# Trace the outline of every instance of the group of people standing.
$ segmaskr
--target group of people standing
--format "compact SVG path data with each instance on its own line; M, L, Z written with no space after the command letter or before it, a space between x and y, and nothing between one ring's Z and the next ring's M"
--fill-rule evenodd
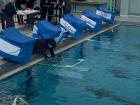
M52 10L57 9L59 10L59 15L62 16L63 14L67 14L71 12L71 7L70 0L40 0L40 4L42 16L41 16L43 20L46 19L46 13L48 16L47 17L50 22L51 20L51 15L55 14L53 13L54 11ZM62 15L62 11L63 9L63 13Z
M1 20L2 28L3 29L11 27L14 27L15 25L14 18L15 20L14 16L17 16L18 23L21 24L21 17L23 20L23 17L16 15L18 10L35 9L37 7L39 8L41 16L41 20L45 20L46 19L51 22L52 18L52 17L55 13L54 12L55 9L61 10L57 13L59 13L59 15L63 16L63 14L69 14L71 11L71 9L70 0L0 0L0 16ZM47 49L50 53L51 57L55 57L54 51L52 50L56 47L56 43L54 39L36 39L35 44L33 49L33 53L40 53L44 55L46 59L48 57L47 53ZM63 10L63 13L62 12ZM28 16L27 17L28 19Z
M41 20L43 20L48 19L46 20L51 21L52 17L54 13L54 9L59 8L60 12L59 10L59 15L67 14L70 13L71 9L70 0L0 0L0 16L1 20L2 28L3 29L10 27L14 27L15 26L14 21L14 15L16 15L16 11L18 10L33 9L36 7L38 7L40 9L41 15ZM20 20L21 20L21 17L19 16L17 16L18 22L20 24L22 24ZM62 14L62 10L63 8L63 12Z
M33 9L33 6L36 0L0 0L0 16L1 20L2 28L3 29L10 27L14 27L15 26L14 21L14 14L15 16L17 12L15 11L20 10L25 10L23 9L29 8ZM20 19L19 18L21 17L17 16L18 22L19 23L20 23Z

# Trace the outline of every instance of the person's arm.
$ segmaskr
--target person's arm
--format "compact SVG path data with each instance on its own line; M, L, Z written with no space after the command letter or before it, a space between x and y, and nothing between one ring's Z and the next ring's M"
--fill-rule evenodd
M15 5L11 3L11 8L10 8L13 15L16 15L17 11L16 13L16 10L14 6Z

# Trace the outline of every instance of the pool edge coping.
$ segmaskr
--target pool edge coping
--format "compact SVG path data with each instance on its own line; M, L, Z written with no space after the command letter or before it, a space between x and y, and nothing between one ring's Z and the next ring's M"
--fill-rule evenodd
M120 25L122 23L120 22L119 22L114 25L100 31L94 34L93 32L93 36L91 33L91 35L86 37L83 39L79 40L74 43L64 47L60 49L55 51L56 54L58 54L65 51L66 50L67 50L75 46L88 40L89 39L90 39L100 34L112 29ZM0 80L3 80L16 74L20 72L21 72L27 68L28 68L44 60L46 58L42 57L38 59L37 59L34 61L29 62L29 63L17 68L10 71L6 73L1 75L0 78Z

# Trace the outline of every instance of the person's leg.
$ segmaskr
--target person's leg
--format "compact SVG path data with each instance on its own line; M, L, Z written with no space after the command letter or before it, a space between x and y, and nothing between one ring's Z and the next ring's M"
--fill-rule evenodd
M48 48L48 49L50 53L51 57L55 57L54 51L53 48Z
M46 19L47 9L48 8L42 8L41 11L41 19L44 20Z
M19 15L17 15L18 24L21 24L22 26L23 22L23 16Z
M54 17L53 14L54 16L54 11L55 7L54 9L54 4L49 4L48 13L48 21L52 22L50 21L52 21L52 17Z
M56 48L56 43L54 39L46 39L46 48L49 50L51 57L55 57L54 50L55 46Z
M2 21L2 13L0 13L0 16L1 26L3 30Z
M2 11L1 16L1 21L2 29L5 29L5 19L6 21L5 17L6 18L4 13Z
M50 21L52 21L52 16L53 18L52 14L53 16L53 10L48 10L48 21L52 22Z
M22 17L19 15L17 15L18 24L23 24ZM15 4L16 10L18 10L16 11L21 10L21 6L19 4Z
M7 28L11 27L15 27L14 21L14 17L12 16L8 16L10 17L6 17L6 26Z
M63 7L59 8L59 22L60 20L63 16L63 9L62 8Z
M17 15L18 24L21 24L20 17L21 16Z

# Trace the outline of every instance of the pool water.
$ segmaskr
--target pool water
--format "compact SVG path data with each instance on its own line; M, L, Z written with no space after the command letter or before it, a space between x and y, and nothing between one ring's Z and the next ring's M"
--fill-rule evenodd
M58 60L50 60L52 61L47 60L43 61L36 65L6 80L0 82L0 103L7 103L3 105L10 105L11 99L16 95L25 95L27 102L31 105L140 105L140 27L129 26L125 26L121 25L112 31L112 30L106 32L81 44L62 53L58 55Z

